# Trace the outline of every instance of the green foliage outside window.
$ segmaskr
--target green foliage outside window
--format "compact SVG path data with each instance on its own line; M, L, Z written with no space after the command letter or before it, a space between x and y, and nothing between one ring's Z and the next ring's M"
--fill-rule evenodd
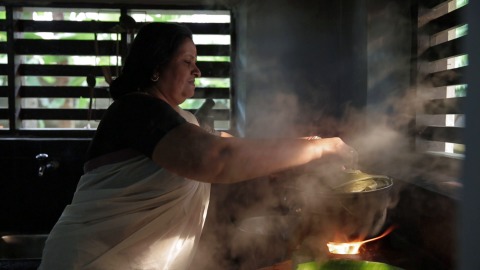
M120 13L115 10L92 10L82 9L74 11L62 9L46 9L40 10L29 8L23 8L17 17L25 20L48 21L62 20L67 21L100 21L119 22ZM68 65L117 66L120 70L121 56L106 56L34 55L21 55L19 59L23 64L42 65ZM129 14L138 22L193 22L199 17L220 22L230 22L230 15L211 16L205 15L203 11L185 11L142 10L133 12ZM116 33L62 33L37 32L23 32L17 34L16 38L34 40L107 40L116 41L120 39L120 35ZM90 101L89 97L82 97L78 98L22 98L22 108L45 108L52 109L61 108L88 109ZM23 86L87 86L86 77L23 76L21 80ZM225 88L227 92L230 85L230 78L201 78L196 81L197 87L212 87ZM198 44L229 44L230 36L202 35L194 35L194 40L199 40ZM230 62L230 56L207 56L198 56L198 61ZM204 103L205 99L190 99L180 106L185 109L196 109ZM56 127L54 121L35 120L36 128ZM230 108L229 99L216 99L216 108ZM96 99L95 104L96 108L107 108L111 101L104 99ZM109 87L103 77L97 77L96 87ZM8 64L8 58L6 54L0 54L0 64ZM0 98L0 107L8 108L8 98ZM7 42L6 32L0 32L0 42ZM0 85L7 85L7 76L0 76ZM6 12L0 9L0 19L6 19ZM83 127L85 123L75 124L75 128ZM34 122L30 120L30 126ZM115 75L116 71L111 72Z

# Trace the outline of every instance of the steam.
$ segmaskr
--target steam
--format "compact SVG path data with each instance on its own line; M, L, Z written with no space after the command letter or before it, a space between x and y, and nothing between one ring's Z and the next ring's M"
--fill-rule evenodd
M342 72L341 63L318 64L310 59L328 59L330 44L322 44L323 51L303 44L306 38L296 40L296 36L286 39L284 32L279 40L272 28L268 35L238 33L240 38L249 38L253 35L257 46L248 49L248 57L239 56L240 74L239 82L246 92L238 91L241 121L247 137L295 137L317 135L322 137L339 136L359 152L359 169L370 174L386 175L394 179L394 188L382 199L365 199L346 211L332 206L336 200L329 195L328 181L339 181L339 171L331 168L328 164L313 163L303 169L317 168L313 173L301 174L302 170L282 173L273 179L267 177L238 185L217 187L212 205L218 206L209 213L214 213L213 223L206 223L207 231L202 240L205 247L198 257L202 269L256 269L270 262L279 262L293 251L307 246L314 257L326 253L326 243L333 240L342 241L351 241L353 237L366 239L381 233L388 218L388 211L397 204L402 187L401 182L413 181L423 172L416 170L418 159L412 154L416 142L410 138L419 131L414 125L417 111L426 106L417 94L418 89L410 88L410 44L395 44L399 35L411 35L404 29L410 29L410 18L401 15L388 17L397 12L397 6L390 4L375 18L369 17L370 36L369 51L367 106L362 109L347 101L339 107L337 101L346 89L332 89L332 85L343 85L336 80L347 80ZM279 231L279 222L273 223L266 221L258 225L267 234L239 230L238 226L242 221L252 217L277 215L285 217L284 222L293 222L288 218L300 214L301 221L293 231L289 228ZM323 32L316 25L299 33L292 33L297 29L287 21L274 18L274 29L288 29L292 35L307 35ZM290 47L296 47L295 51L309 50L293 59ZM431 88L435 82L429 82L420 87ZM386 47L393 47L393 53L384 51ZM448 78L435 78L441 80L447 79L453 74L445 73ZM254 26L264 21L249 22ZM305 211L314 212L306 215Z
M274 262L290 259L289 255L293 250L304 249L310 252L309 256L328 256L326 243L333 240L350 241L355 238L363 240L381 233L390 208L394 207L398 200L399 188L393 190L383 202L369 200L362 202L354 209L356 222L352 222L352 216L332 206L332 197L320 195L329 192L328 188L318 177L309 175L293 175L285 174L276 179L257 179L249 183L237 186L221 187L221 194L229 194L228 197L217 198L218 209L211 209L209 213L216 213L215 222L206 225L207 230L202 239L202 243L205 248L200 250L196 260L201 269L256 269ZM339 114L330 103L333 98L329 92L321 91L324 87L314 78L292 72L287 79L303 83L296 86L286 80L284 74L275 74L275 81L259 73L253 76L256 82L252 91L255 98L248 103L254 108L261 108L262 113L249 110L254 116L246 121L250 136L267 137L294 137L316 135L323 137L339 136L359 151L359 169L372 174L382 174L403 180L415 177L409 169L410 165L415 162L411 157L411 143L407 137L408 128L412 120L415 101L414 89L406 89L404 95L397 95L366 109L359 109L348 103ZM291 231L292 227L279 231L275 225L265 221L261 226L272 234L259 234L252 231L242 231L237 228L241 221L257 216L282 215L286 217L300 213L305 215L299 217L301 224L289 224L297 230ZM339 171L325 167L323 173L332 173L321 176L328 180L338 180ZM294 184L294 189L285 188L285 183ZM265 92L269 88L275 88L275 94ZM315 208L314 216L305 212ZM310 195L298 191L313 191ZM344 218L344 223L332 222ZM310 209L305 209L304 204L310 204ZM299 88L303 97L296 93ZM273 68L277 63L270 62Z

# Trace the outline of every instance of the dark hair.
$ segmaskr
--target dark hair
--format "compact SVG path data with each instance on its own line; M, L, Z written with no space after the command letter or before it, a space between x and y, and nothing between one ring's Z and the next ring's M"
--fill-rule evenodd
M132 92L141 91L152 83L150 79L156 69L169 63L170 60L183 41L187 38L192 39L192 33L190 29L183 25L175 23L165 23L153 22L145 25L141 27L131 45L128 56L127 55L121 74L110 84L110 95L114 100L124 95Z

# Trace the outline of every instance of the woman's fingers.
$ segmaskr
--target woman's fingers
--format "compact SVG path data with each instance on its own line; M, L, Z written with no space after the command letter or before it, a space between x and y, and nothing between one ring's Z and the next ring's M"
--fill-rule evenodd
M322 150L322 156L326 157L330 156L337 159L340 159L344 165L346 169L350 169L355 170L357 166L358 160L358 154L356 150L352 147L348 145L340 138L336 137L330 138L324 138L320 140L315 141Z

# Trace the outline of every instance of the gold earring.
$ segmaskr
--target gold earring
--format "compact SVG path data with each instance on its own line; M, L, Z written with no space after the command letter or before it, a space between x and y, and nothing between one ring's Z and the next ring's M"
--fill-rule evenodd
M151 77L151 81L153 82L157 82L159 79L159 75L157 74L153 74Z

